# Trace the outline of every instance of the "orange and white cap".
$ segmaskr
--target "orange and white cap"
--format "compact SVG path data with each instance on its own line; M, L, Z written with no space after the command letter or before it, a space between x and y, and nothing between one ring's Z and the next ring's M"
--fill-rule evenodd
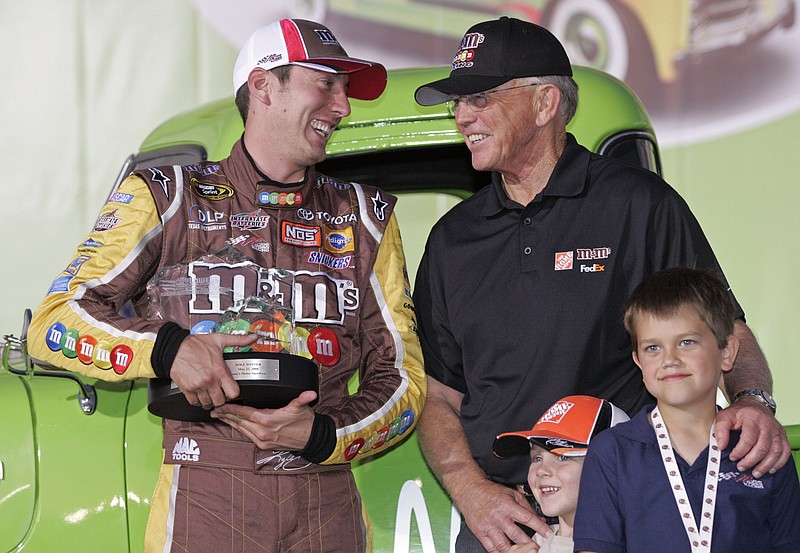
M247 80L251 72L258 67L267 70L292 64L330 73L350 74L348 93L349 97L364 100L372 100L380 96L386 87L387 75L385 67L380 63L349 57L332 32L324 25L310 21L298 19L282 19L262 27L255 31L247 40L241 49L234 66L233 75L234 95Z
M557 401L540 417L531 430L525 431L506 432L496 437L493 448L494 455L500 458L506 458L529 455L531 444L537 445L556 455L573 456L584 456L592 438L600 432L630 419L626 413L606 400L590 396L575 395L565 397Z

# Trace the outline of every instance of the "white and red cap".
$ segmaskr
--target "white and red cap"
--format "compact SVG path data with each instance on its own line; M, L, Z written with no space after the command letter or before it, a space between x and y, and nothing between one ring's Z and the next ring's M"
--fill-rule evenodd
M594 436L603 431L629 419L626 413L606 400L590 396L576 395L565 397L557 401L540 417L531 430L502 433L495 440L493 450L494 455L500 458L506 458L530 455L531 444L537 445L556 455L573 456L585 456L589 443Z
M330 30L324 25L310 21L298 19L282 19L260 28L249 37L242 48L235 63L233 74L234 95L247 80L253 69L260 68L267 70L292 64L326 72L350 75L348 96L357 99L372 100L380 96L385 88L387 76L385 66L375 62L349 57Z

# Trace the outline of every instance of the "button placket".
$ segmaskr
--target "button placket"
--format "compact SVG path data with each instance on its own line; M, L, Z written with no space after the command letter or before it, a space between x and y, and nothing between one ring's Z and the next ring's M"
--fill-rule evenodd
M520 235L520 244L522 256L522 261L523 271L529 271L534 269L532 265L533 261L532 256L534 252L535 239L534 241L535 228L533 226L533 220L531 216L523 214L520 219L519 231Z

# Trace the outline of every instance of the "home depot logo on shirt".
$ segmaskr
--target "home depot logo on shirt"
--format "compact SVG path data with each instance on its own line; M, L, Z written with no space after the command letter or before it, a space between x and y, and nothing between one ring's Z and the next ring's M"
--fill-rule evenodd
M554 270L559 271L573 269L575 260L583 261L588 260L606 259L610 257L612 251L610 247L599 247L595 248L578 248L574 251L555 252L555 259ZM597 264L592 265L581 265L582 272L602 272L604 268L597 267L604 267ZM584 267L593 267L587 270Z
M557 271L566 270L571 270L573 267L573 251L568 251L566 252L556 252L555 257L555 265L554 269Z

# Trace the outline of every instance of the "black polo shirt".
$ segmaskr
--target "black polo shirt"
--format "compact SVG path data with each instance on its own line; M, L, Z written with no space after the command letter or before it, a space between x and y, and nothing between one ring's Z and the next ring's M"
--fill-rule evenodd
M448 212L432 229L417 275L414 296L427 375L465 394L460 414L474 458L492 479L509 484L525 482L529 460L498 460L491 455L494 438L501 432L528 429L553 402L566 395L585 394L606 398L632 415L651 400L631 356L631 343L622 323L623 307L634 288L648 275L666 267L687 266L721 270L701 228L682 198L656 174L591 153L569 135L567 145L545 189L526 207L507 198L499 175L494 173L492 183Z

